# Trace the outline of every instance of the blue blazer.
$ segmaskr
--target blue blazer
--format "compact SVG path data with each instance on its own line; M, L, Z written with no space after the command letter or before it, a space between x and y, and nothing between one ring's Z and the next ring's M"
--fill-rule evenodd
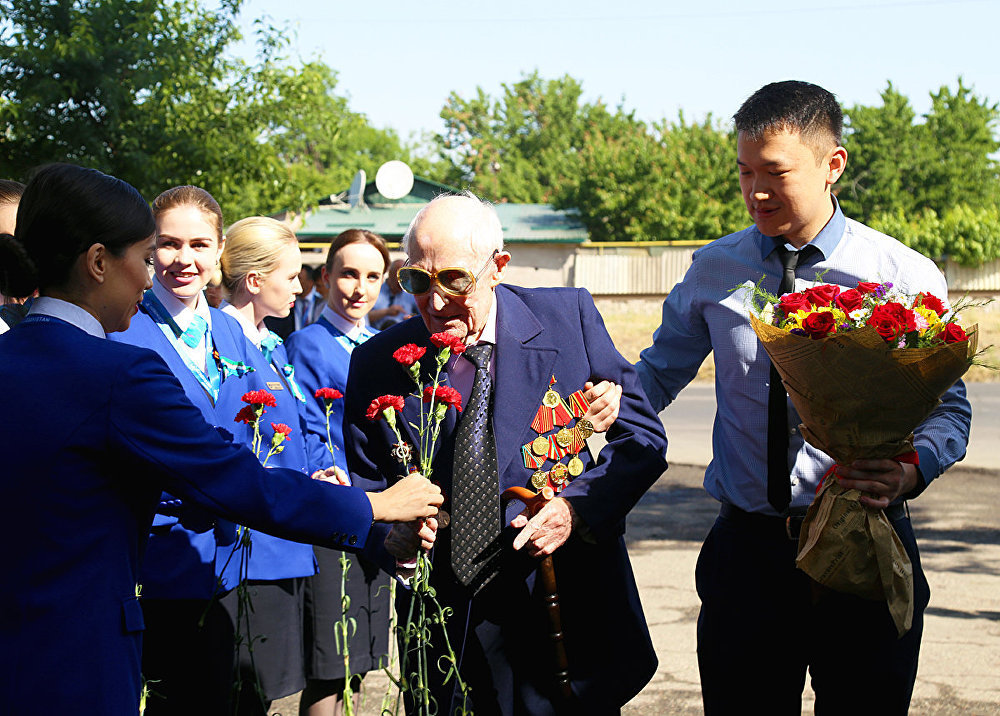
M248 341L247 356L255 371L244 378L254 386L247 389L265 389L275 396L277 405L273 408L266 407L260 421L260 431L262 435L261 457L266 455L272 433L271 423L284 423L293 429L284 444L282 452L271 456L267 463L268 467L282 467L295 470L306 476L313 474L306 456L306 437L303 417L304 405L295 396L288 378L271 367L258 348ZM259 531L251 531L252 546L245 576L253 580L274 580L310 576L316 573L317 567L312 545L285 540ZM216 561L224 588L233 589L240 579L240 557L238 544L219 546ZM237 440L248 446L252 443L253 429L239 422L233 426ZM279 371L289 362L283 345L278 345L272 355L272 362Z
M501 491L511 486L529 486L532 469L524 468L520 448L537 436L530 426L553 374L564 398L590 380L611 379L623 387L620 412L596 464L583 452L586 470L562 491L590 532L588 541L575 534L554 555L573 688L583 703L594 704L595 712L615 708L630 700L651 679L657 664L623 539L625 515L666 468L663 426L643 394L634 368L617 352L587 291L575 289L530 289L501 285L496 288L498 308L493 420ZM409 342L429 347L421 368L431 369L435 351L421 317L416 317L380 333L354 351L348 380L345 439L354 484L370 489L382 487L402 474L404 468L390 456L389 445L396 440L383 419L372 423L364 415L369 403L380 394L407 395L402 420L397 419L407 443L420 444L409 423L418 423L419 401L406 371L392 359L392 351ZM548 638L539 595L526 599L535 586L536 561L510 547L515 531L507 526L504 532L505 551L502 572L491 587L506 596L499 603L524 606L525 620L504 620L503 645L489 658L506 659L505 653L520 655L513 667L523 681L536 682L519 696L530 704L531 694L550 690L553 681ZM450 495L456 413L449 409L439 440L433 476ZM455 581L448 559L450 530L442 530L434 552L432 580ZM469 609L462 591L442 585L437 594L456 610L451 624L456 630ZM505 513L508 523L523 506L512 502ZM461 630L451 643L463 644Z
M164 492L154 519L142 575L144 595L156 599L209 599L221 589L225 591L234 587L236 582L219 584L223 563L216 560L221 547L228 547L227 555L236 543L236 526L229 522L219 521L196 506L185 503L176 496ZM222 381L217 401L213 400L202 387L151 315L141 306L126 332L109 334L111 340L151 349L163 359L179 381L187 398L200 409L202 419L235 435L238 431L233 419L243 405L240 399L243 394L259 386L246 378L231 377ZM237 320L212 307L212 341L221 356L249 364L249 345Z
M136 596L145 544L162 491L197 504L216 514L289 539L356 551L365 545L372 518L370 503L362 491L309 480L290 470L264 470L251 451L224 438L207 424L167 365L152 351L96 338L56 318L29 319L0 337L0 379L9 408L0 417L4 468L0 476L0 498L10 509L0 524L0 539L6 547L5 586L0 595L0 691L11 704L44 699L48 712L120 716L138 714L142 613Z
M333 455L327 446L327 431L325 411L323 401L314 397L315 390L322 387L335 388L346 395L348 370L351 356L336 338L341 334L323 316L315 322L291 334L286 344L290 361L295 366L296 376L306 395L305 418L310 437L313 461L319 468L334 464L347 472L346 456L343 449L343 417L344 405L342 401L336 401L331 412L329 433L333 442Z

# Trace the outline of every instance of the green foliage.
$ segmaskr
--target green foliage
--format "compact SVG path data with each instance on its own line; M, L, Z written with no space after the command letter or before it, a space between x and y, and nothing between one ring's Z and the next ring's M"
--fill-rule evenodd
M225 54L239 36L235 21L243 0L225 0L213 11L197 0L85 0L53 3L47 0L0 0L0 14L6 18L0 37L0 119L3 129L0 160L5 175L23 178L32 167L48 161L68 161L97 168L127 180L150 198L169 186L186 183L202 185L218 199L228 218L302 208L321 196L344 189L359 167L373 173L383 160L411 158L394 133L374 129L336 93L336 74L320 61L290 63L283 54L287 48L287 32L258 22L256 58L251 64Z
M959 204L940 215L932 209L926 208L917 214L909 215L899 209L874 216L871 221L872 227L898 239L908 246L934 259L948 258L966 266L976 266L1000 258L1000 211L994 206L976 208L963 204Z
M451 166L446 181L469 188L495 201L551 203L558 208L577 208L594 241L700 239L714 238L742 226L746 221L735 178L735 141L709 118L700 124L686 124L682 115L677 123L649 126L619 106L613 111L601 102L583 102L581 83L568 76L546 82L535 73L510 86L504 84L501 98L493 99L479 87L475 97L466 101L453 92L441 114L447 129L438 141Z

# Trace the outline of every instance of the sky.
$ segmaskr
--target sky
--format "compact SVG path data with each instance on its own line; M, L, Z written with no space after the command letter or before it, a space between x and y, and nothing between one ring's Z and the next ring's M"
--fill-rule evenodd
M958 76L981 97L1000 103L999 1L993 0L845 0L838 4L783 0L749 3L732 0L703 0L688 3L638 0L506 0L502 3L439 1L246 0L240 20L247 35L258 18L291 30L291 57L322 60L338 72L338 92L349 97L351 110L365 114L374 126L394 128L403 139L417 140L423 132L442 132L441 110L451 92L471 99L479 86L492 97L535 69L546 80L568 75L583 83L584 98L622 106L646 121L676 120L682 110L686 119L699 121L709 114L727 120L747 96L767 82L800 78L831 90L844 105L877 105L888 81L909 98L918 115L929 110L929 93L945 85L956 88Z

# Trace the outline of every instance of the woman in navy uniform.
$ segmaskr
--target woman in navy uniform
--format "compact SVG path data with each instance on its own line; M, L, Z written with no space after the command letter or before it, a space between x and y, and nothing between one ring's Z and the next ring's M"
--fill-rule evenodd
M231 709L236 634L234 624L218 598L236 586L235 571L224 575L225 560L218 558L223 549L228 554L238 547L237 525L226 521L217 521L197 507L164 492L154 521L141 578L146 629L143 656L143 675L151 684L146 713L150 716L200 710L223 715ZM251 349L237 321L209 306L203 290L211 282L218 283L219 261L224 246L222 211L213 197L200 187L178 186L163 192L152 203L156 232L152 288L147 291L129 328L111 339L151 349L160 355L180 382L188 399L201 409L203 419L243 439L246 433L233 420L243 405L240 396L261 386L248 379Z
M33 703L42 697L49 712L113 716L138 714L141 687L140 666L143 621L138 582L148 534L163 491L219 515L289 539L354 549L364 549L373 520L406 520L434 514L440 491L422 479L409 480L405 492L372 494L307 478L294 470L263 469L255 455L211 429L161 357L149 350L104 340L105 334L127 329L150 282L155 225L147 204L133 187L111 176L69 165L51 165L38 171L29 182L18 212L16 238L25 250L26 263L10 252L0 252L0 276L31 276L40 294L25 320L0 338L0 378L8 404L18 406L0 419L6 466L0 478L0 498L9 509L0 527L0 537L11 549L5 564L6 588L0 592L0 689L9 703Z
M275 396L276 406L267 410L261 422L265 446L270 441L272 422L292 428L281 452L270 457L267 464L295 469L308 475L333 462L323 446L314 439L316 462L311 462L307 453L304 420L306 397L298 384L281 339L264 325L265 317L287 317L301 288L299 277L302 261L296 237L288 226L268 217L249 217L230 226L221 260L222 284L228 299L220 308L238 321L249 343L249 363L255 371L247 378ZM231 548L224 546L218 559L229 564L224 575L227 582L238 581L242 569L252 598L252 611L239 619L242 636L239 653L242 688L237 707L238 714L265 714L270 701L301 691L305 686L302 632L304 579L317 573L313 546L289 541L251 530L252 550L245 564L233 557ZM231 591L221 602L236 623L240 610L238 590ZM252 436L252 429L243 425L245 442ZM252 688L256 682L260 685L263 703ZM252 639L252 651L247 648L247 639Z
M288 353L306 397L306 418L309 431L325 445L327 441L327 419L322 400L312 397L318 388L329 387L343 392L346 387L351 351L373 334L366 326L366 317L377 299L389 261L389 254L382 239L372 232L351 229L342 233L331 242L323 272L323 280L327 286L327 304L316 322L292 334L288 340ZM308 683L299 708L310 716L332 716L342 696L345 677L342 658L334 640L334 624L341 616L340 551L316 547L320 573L308 580L306 588L306 655ZM352 556L347 585L351 603L351 616L357 620L357 631L350 643L352 674L362 677L368 671L379 668L388 651L389 600L388 578L380 573L375 563ZM332 410L329 433L332 443L326 454L333 454L336 466L347 473L342 436L342 404Z

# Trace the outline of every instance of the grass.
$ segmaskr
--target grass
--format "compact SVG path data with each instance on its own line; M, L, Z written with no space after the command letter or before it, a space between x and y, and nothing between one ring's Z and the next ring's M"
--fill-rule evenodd
M633 363L637 361L641 350L651 345L653 333L660 324L662 299L652 298L599 298L596 302L615 345L625 358ZM980 350L992 347L980 356L980 361L1000 368L1000 301L995 301L985 306L963 311L962 319L965 326L978 324L980 332L979 344ZM975 364L963 378L968 382L1000 382L1000 371ZM696 382L712 381L714 377L714 359L709 355L699 371Z

